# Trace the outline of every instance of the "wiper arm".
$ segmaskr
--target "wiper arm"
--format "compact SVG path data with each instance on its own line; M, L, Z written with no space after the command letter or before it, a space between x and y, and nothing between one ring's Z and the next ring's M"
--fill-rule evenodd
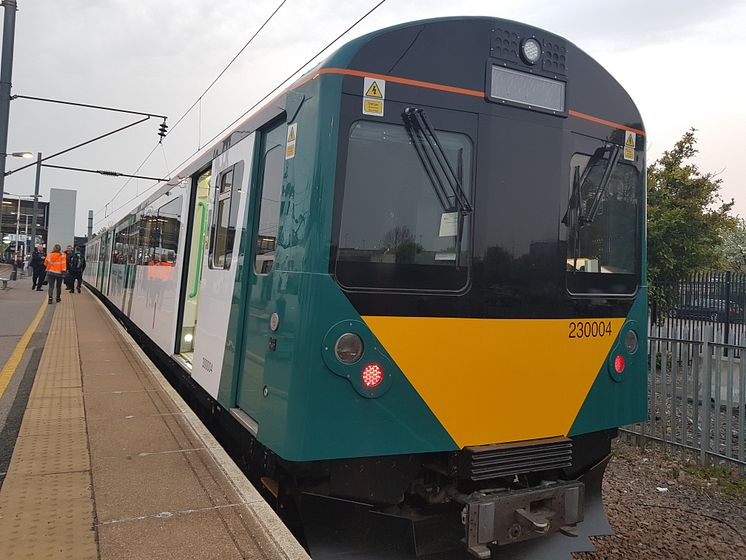
M619 158L620 148L616 145L612 145L610 157L602 178L598 186L588 215L583 214L581 217L581 226L593 223L598 211L602 197L605 192L612 174L617 164Z
M432 157L428 152L425 146L425 142L420 134L417 130L417 125L410 120L409 109L407 109L402 115L406 130L412 142L413 146L428 177L438 200L443 210L447 212L455 210L450 204L448 194L433 161Z
M403 122L418 155L432 183L441 204L445 210L452 210L456 209L462 214L468 214L474 211L464 192L459 178L453 169L437 136L431 126L423 109L406 108L402 115ZM444 178L450 191L450 196L446 187L440 176ZM453 206L446 205L453 198Z

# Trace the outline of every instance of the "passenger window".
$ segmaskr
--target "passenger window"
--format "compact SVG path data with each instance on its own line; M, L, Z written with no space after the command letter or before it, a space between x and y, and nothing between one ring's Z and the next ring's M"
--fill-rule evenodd
M280 202L282 190L284 163L284 151L282 145L276 145L266 152L264 160L259 221L256 242L255 271L257 275L265 275L271 272L274 261L280 211Z
M209 264L211 269L229 269L232 261L232 255L238 216L242 163L239 163L219 175L216 185L214 217L210 239L210 257Z

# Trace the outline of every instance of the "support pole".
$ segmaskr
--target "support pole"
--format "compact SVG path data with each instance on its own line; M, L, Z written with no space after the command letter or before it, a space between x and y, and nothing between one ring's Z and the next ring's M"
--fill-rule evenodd
M37 153L37 163L35 185L32 212L32 245L34 249L36 246L36 228L37 220L38 202L40 183L40 179L42 155L41 153Z
M93 210L89 210L88 215L88 226L87 235L88 241L90 241L92 237L93 231Z
M11 84L15 26L15 20L17 8L16 0L4 0L0 3L4 9L4 19L2 43L2 52L0 60L0 203L3 199L4 193L4 185L6 166L8 129L9 119ZM2 222L2 204L0 204L0 225Z

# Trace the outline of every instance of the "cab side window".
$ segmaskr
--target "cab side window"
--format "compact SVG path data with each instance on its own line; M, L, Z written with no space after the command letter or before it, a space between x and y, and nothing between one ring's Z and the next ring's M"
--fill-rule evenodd
M274 262L280 213L280 204L283 182L284 160L284 149L280 143L268 148L264 156L262 174L261 199L255 253L255 271L257 275L265 275L270 273Z

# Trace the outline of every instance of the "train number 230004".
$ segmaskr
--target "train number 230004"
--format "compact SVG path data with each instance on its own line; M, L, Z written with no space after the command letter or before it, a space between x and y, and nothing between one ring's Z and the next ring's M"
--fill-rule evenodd
M569 329L568 338L578 338L576 339L611 336L612 334L612 330L611 321L571 321L569 324Z

